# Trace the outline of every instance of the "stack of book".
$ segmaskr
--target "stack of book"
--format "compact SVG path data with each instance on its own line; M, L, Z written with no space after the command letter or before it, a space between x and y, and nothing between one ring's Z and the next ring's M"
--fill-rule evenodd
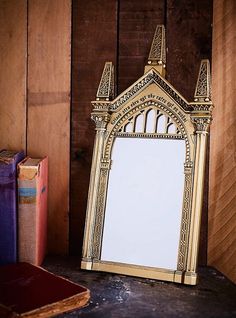
M48 158L34 159L25 156L23 152L1 150L0 153L0 265L18 262L28 262L34 265L41 265L46 253L47 227L47 203L48 181Z

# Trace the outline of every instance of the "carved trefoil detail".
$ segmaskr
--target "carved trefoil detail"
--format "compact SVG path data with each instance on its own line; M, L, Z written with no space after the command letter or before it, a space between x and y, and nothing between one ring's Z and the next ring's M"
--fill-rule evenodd
M108 136L104 150L104 158L110 159L110 155L113 142L113 139L117 136L132 137L132 133L136 137L156 138L177 139L185 139L186 149L186 162L190 162L190 146L189 139L187 135L186 130L180 118L167 107L159 102L153 101L149 101L136 106L125 114L124 116L120 118L118 122L114 125ZM158 125L158 116L165 116L166 120L165 128L164 129L164 133L159 133L156 131L151 133L147 132L144 128L143 132L128 132L124 131L128 124L132 122L132 120L137 120L137 116L141 115L144 109L147 116L149 110L153 110L157 112L157 116L154 126L158 128L156 125ZM168 131L167 124L174 124L176 127L176 132L172 134L170 132L166 133ZM144 119L144 125L145 127L145 117Z

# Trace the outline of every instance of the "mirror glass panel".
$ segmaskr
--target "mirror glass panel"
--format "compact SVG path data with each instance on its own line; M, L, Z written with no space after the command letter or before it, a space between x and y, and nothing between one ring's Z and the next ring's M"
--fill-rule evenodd
M101 260L176 270L177 262L180 232L184 183L185 141L180 139L140 138L121 138L117 137L114 142L112 153L112 164L109 176L101 255ZM152 122L154 114L150 112L149 116ZM138 117L135 126L140 126ZM148 122L147 126L149 130L153 129ZM161 120L159 123L161 128Z

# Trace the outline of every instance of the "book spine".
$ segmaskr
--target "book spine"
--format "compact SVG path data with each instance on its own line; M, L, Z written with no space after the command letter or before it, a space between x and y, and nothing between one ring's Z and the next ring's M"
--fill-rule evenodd
M36 231L37 209L37 178L36 171L34 179L18 179L18 256L20 262L28 262L36 265Z
M19 261L24 262L28 262L34 265L41 265L45 255L46 251L47 214L47 157L41 161L37 167L25 167L19 166L18 181L18 198L19 203L18 222L18 229L19 233L18 237L19 255Z
M37 238L38 244L37 242L38 247L37 252L37 264L39 265L42 263L46 253L47 243L47 207L48 185L48 158L44 158L40 163L40 167L38 183L38 210L39 216L38 214Z
M18 162L23 159L25 153L21 152L12 154L12 157L8 156L8 159L4 154L4 157L1 157L0 164L0 265L17 262L17 188L16 171L16 167ZM5 150L4 153L8 153Z
M17 237L16 228L16 183L14 175L10 177L0 177L0 220L1 218L0 225L0 264L14 263L17 259L16 244L16 235Z

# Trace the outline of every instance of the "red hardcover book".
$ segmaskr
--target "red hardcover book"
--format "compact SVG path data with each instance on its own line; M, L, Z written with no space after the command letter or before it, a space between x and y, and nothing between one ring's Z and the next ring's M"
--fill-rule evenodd
M33 159L28 157L18 165L18 200L19 204L18 211L18 253L19 261L24 262L28 262L35 265L40 265L42 262L46 253L47 227L47 202L48 180L48 161L47 157L40 159Z
M1 266L0 267L0 318L6 318L29 317L34 318L38 317L42 318L51 317L70 310L79 308L86 305L90 297L90 291L84 287L69 281L59 276L57 276L39 267L26 263L17 263Z

